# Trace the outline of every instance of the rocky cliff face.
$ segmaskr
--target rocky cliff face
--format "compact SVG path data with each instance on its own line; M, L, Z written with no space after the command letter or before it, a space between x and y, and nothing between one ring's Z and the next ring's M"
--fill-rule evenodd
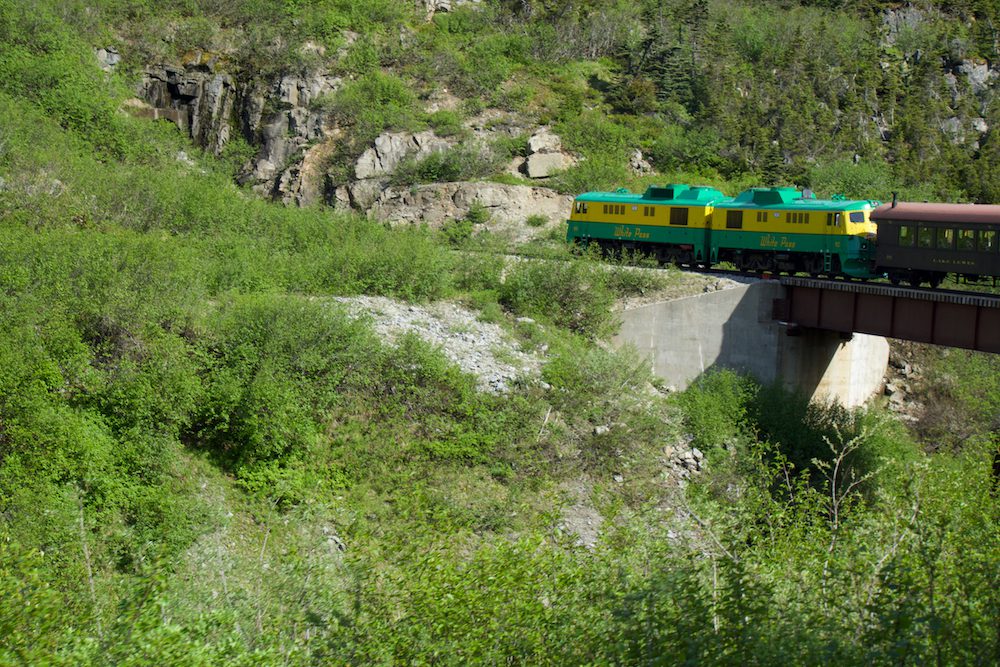
M576 158L562 150L560 139L546 128L528 126L514 116L488 112L467 122L463 139L439 137L432 131L382 134L355 159L348 182L334 183L329 177L329 161L345 134L316 101L338 89L342 79L322 70L302 75L287 75L273 81L238 80L224 70L224 60L216 55L195 53L178 65L148 66L137 91L139 98L131 107L134 113L174 121L195 143L219 155L230 140L239 137L257 149L255 156L244 166L240 181L275 199L299 205L325 204L366 213L393 223L422 223L434 226L465 215L475 203L491 212L491 226L512 226L535 214L557 222L568 212L570 199L540 186L500 186L490 183L448 183L401 188L392 186L394 172L406 160L420 160L434 153L455 149L461 142L482 150L498 137L532 133L527 157L518 158L508 170L527 179L544 179L573 164Z
M491 111L466 121L462 138L437 136L431 131L383 134L354 158L345 178L331 178L331 158L343 156L344 131L323 108L322 98L336 93L344 82L329 69L345 51L316 59L328 66L266 80L249 73L234 74L224 55L194 51L176 63L151 65L146 69L130 108L133 113L171 120L190 135L195 143L219 155L231 140L243 140L257 151L242 169L241 182L270 197L294 205L324 204L350 209L395 222L417 222L435 225L467 213L470 203L480 203L495 213L494 220L507 222L538 214L557 220L565 216L569 200L544 189L545 179L575 164L576 157L564 151L559 137L544 127L533 126L515 115ZM938 128L952 143L976 150L989 130L989 109L996 104L1000 75L994 64L963 59L941 64L939 85L935 88ZM524 179L523 187L467 182L401 187L392 184L399 165L462 146L474 151L487 150L490 143L503 136L529 136L528 151L507 167L508 172ZM884 13L882 40L886 53L900 53L901 62L885 62L881 66L907 68L922 55L906 51L905 36L927 18L923 10L909 6ZM466 3L459 0L424 0L428 16ZM122 58L115 49L102 49L96 55L102 67L112 70ZM427 111L457 107L461 100L440 98L427 100ZM637 150L629 162L636 173L648 173L652 169ZM885 141L892 135L888 120L877 118ZM344 34L349 47L358 36Z

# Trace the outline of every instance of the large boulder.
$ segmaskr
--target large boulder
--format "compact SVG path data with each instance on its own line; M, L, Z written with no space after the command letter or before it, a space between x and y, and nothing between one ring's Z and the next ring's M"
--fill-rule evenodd
M569 167L572 163L567 156L561 153L533 153L527 157L524 167L526 175L532 179L548 177Z
M545 178L574 165L577 160L562 150L561 139L547 128L542 128L529 139L528 146L529 153L522 167L525 174L531 179Z

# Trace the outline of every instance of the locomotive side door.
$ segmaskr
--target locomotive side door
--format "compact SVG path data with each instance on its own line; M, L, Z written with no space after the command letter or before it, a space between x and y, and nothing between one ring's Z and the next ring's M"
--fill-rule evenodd
M713 211L708 210L705 217L703 247L704 249L704 259L705 267L707 268L714 264L718 263L718 249L712 245L712 231Z
M845 239L844 232L845 216L840 212L826 213L826 222L823 249L823 272L828 274L831 273L834 267L833 257L841 252L841 243Z

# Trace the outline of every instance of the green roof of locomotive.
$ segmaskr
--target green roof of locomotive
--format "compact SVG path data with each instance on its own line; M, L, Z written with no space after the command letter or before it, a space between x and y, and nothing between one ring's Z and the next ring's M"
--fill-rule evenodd
M715 188L704 186L691 186L684 184L670 184L663 186L649 186L643 194L633 193L625 189L620 189L614 192L588 192L577 196L575 200L589 202L633 204L668 204L680 206L704 206L713 205L720 201L731 199Z
M717 204L720 208L730 208L734 209L751 208L784 209L802 211L832 211L875 209L880 202L872 200L850 200L836 196L830 199L816 199L814 195L803 196L802 192L794 188L784 187L772 187L770 188L751 188L741 193L736 197Z
M578 195L575 200L588 202L634 204L665 204L679 206L715 206L734 209L755 208L819 211L863 210L876 208L881 202L872 200L851 200L835 196L830 199L816 199L814 195L805 196L797 189L788 187L752 188L744 191L734 198L727 196L716 188L705 186L691 186L684 184L669 184L661 186L649 186L643 194L634 193L623 188L613 192L589 192Z

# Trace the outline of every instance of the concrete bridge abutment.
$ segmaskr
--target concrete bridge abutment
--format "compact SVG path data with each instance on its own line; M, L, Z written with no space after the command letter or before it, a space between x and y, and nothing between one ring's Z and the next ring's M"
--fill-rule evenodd
M773 301L784 296L784 288L776 281L760 280L730 288L689 297L639 306L622 311L622 328L613 341L618 345L631 344L650 359L655 374L679 389L684 389L705 372L721 367L752 375L764 383L780 383L787 388L803 392L814 400L838 402L846 407L860 406L881 389L888 362L889 346L885 338L862 334L845 337L838 333L813 329L794 329L773 320Z

